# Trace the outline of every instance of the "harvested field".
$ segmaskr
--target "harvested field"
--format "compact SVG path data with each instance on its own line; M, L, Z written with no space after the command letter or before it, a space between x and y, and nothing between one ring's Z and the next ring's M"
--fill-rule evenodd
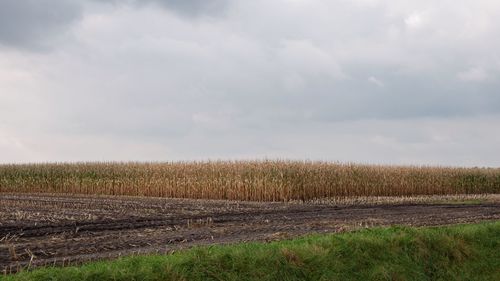
M266 241L287 238L310 233L338 232L364 227L392 225L437 225L474 222L500 219L500 202L495 194L483 201L443 203L417 203L409 201L358 205L343 205L328 203L300 203L256 202L120 197L77 196L32 194L0 194L0 269L7 273L23 268L54 264L61 265L75 264L90 260L112 258L127 254L165 252L185 247L214 243L228 243L259 240Z

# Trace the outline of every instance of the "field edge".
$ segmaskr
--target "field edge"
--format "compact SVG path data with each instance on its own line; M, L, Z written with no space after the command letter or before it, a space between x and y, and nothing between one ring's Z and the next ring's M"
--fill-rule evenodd
M294 239L267 243L257 242L226 245L200 246L168 255L157 255L125 257L112 261L93 262L77 267L55 268L43 268L0 277L1 281L34 280L236 280L434 280L497 280L500 276L500 252L494 250L500 247L500 221L435 227L395 227L367 229L344 233L334 234L310 235Z

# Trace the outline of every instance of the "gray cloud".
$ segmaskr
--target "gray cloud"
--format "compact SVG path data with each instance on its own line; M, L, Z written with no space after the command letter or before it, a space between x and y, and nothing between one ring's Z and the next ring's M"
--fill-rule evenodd
M180 0L148 0L146 1L159 4L169 9L179 12L183 14L192 16L207 15L217 15L222 13L228 4L228 0L192 0L188 1Z
M54 44L53 40L62 35L67 29L72 24L81 18L83 11L82 3L70 0L2 0L0 3L0 45L33 50L45 50L54 48ZM228 4L226 0L194 0L190 1L174 0L148 0L144 1L128 0L93 0L100 3L110 2L116 4L133 4L139 6L143 6L149 4L155 4L185 16L194 17L207 15L211 16L223 14Z
M225 0L191 0L187 1L179 0L95 0L93 1L104 3L111 3L117 5L133 5L136 7L142 7L151 5L155 5L181 15L189 17L212 16L218 16L224 14L231 1Z
M49 43L54 37L65 31L68 25L80 17L82 11L80 6L76 1L66 0L25 0L21 1L15 0L2 0L0 3L0 44L16 47L34 49L45 49L49 47Z
M69 38L52 45L54 51L39 55L0 51L0 153L8 151L11 160L22 154L24 158L71 160L99 158L126 160L128 150L130 160L153 160L247 157L289 157L393 163L500 164L491 156L500 153L496 125L500 120L500 29L495 22L500 15L500 5L487 1L460 1L450 6L430 0L417 1L403 0L396 2L387 0L325 1L260 0L250 1L126 1L96 0L74 8L74 16L60 23L67 28L72 22ZM46 36L58 33L55 21L42 18L33 20L41 27L22 34L28 44L10 39L10 46L21 48L43 45Z

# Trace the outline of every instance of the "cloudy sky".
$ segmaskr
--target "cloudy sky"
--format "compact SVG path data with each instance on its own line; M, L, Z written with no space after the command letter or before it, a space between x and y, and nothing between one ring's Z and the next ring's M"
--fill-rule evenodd
M493 0L187 0L0 0L0 163L14 162L120 160L159 161L205 159L252 159L271 158L308 159L373 163L475 166L500 166L500 1Z

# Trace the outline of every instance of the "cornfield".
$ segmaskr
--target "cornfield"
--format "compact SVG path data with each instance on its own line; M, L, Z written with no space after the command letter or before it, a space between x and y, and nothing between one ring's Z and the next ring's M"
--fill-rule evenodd
M331 198L343 198L367 196L407 196L500 193L500 168L469 168L367 165L301 161L208 161L206 162L132 163L65 163L43 164L14 164L0 165L0 192L85 194L94 195L119 195L179 198L272 201L309 200Z

